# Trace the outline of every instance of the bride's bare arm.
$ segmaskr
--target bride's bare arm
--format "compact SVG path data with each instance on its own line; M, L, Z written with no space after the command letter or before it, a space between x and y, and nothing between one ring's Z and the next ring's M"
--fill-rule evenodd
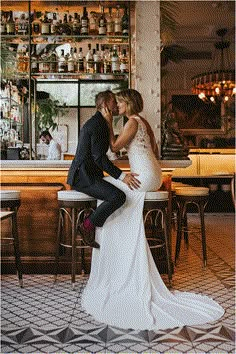
M117 138L116 140L114 134L112 126L110 123L110 133L111 131L110 138L110 146L112 151L115 152L119 151L130 143L134 137L136 133L138 128L138 124L136 120L134 119L129 119L127 123L125 125L123 130Z
M131 117L125 125L124 128L120 134L117 138L118 139L115 138L113 129L112 124L112 119L111 115L109 116L110 111L108 113L106 107L102 113L104 117L107 121L109 125L110 131L110 147L112 151L113 152L117 152L130 143L134 137L136 133L138 128L138 124L136 120L132 118Z

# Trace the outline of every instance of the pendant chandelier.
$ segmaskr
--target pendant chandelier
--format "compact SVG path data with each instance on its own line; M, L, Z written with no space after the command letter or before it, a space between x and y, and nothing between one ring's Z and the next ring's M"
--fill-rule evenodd
M211 67L209 71L195 76L191 79L192 81L192 90L193 94L197 94L199 98L206 102L215 102L220 101L226 103L236 93L235 82L235 70L231 68L233 67L230 61L230 52L229 54L230 41L224 39L224 37L228 31L228 30L224 28L219 30L215 33L222 39L214 44L215 50Z

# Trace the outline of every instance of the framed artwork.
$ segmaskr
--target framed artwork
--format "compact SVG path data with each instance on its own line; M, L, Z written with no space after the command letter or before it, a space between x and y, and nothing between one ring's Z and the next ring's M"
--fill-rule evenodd
M206 103L201 100L197 95L172 95L172 108L179 127L185 135L212 134L221 134L225 132L225 127L224 120L222 116L222 103L211 103L213 102Z

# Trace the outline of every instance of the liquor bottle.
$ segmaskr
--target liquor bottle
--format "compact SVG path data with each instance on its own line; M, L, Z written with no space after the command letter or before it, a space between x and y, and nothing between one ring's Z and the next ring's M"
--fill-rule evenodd
M83 7L83 16L81 18L81 35L88 35L89 31L89 23L88 14L86 10L86 7Z
M65 24L69 23L68 22L67 14L64 14L63 23Z
M49 55L49 69L50 73L56 73L58 70L57 66L58 62L58 56L55 49L51 51Z
M23 73L27 72L28 71L29 57L27 52L26 54L26 49L27 48L23 47L17 51L17 71Z
M13 14L11 10L9 13L9 16L6 23L6 33L9 35L14 35L15 33L15 21L13 19Z
M33 73L37 73L39 71L38 64L38 56L36 52L36 45L32 45L31 61L31 72Z
M122 23L122 35L127 36L129 35L129 19L127 7L125 7L124 10L124 15L123 15L121 23Z
M52 34L56 34L57 30L58 21L57 20L57 13L53 13L53 18L51 24L51 29L50 27L51 33Z
M109 7L109 12L106 18L107 20L107 35L114 35L114 23L112 15L112 9L113 8Z
M95 48L93 52L94 68L94 73L98 73L102 72L100 70L100 63L101 61L99 49L99 44L96 44L96 51Z
M28 53L27 48L24 47L23 50L23 64L24 62L23 70L24 72L28 72L29 68L29 51Z
M58 26L57 24L57 34L62 35L71 35L72 33L72 28L68 23L67 14L64 14L63 23L60 19Z
M9 103L5 103L3 111L4 112L3 115L5 119L9 119L10 117L10 107Z
M1 17L0 30L0 34L2 35L6 34L6 21L5 12L3 11L1 11Z
M119 56L117 51L117 47L118 46L114 45L113 50L111 61L112 63L112 73L119 73L120 71L120 65Z
M43 53L39 55L38 60L38 71L41 73L45 72L44 71L44 65L43 60L46 55L46 47L43 51Z
M23 49L18 49L17 52L17 62L16 60L17 65L16 66L17 72L21 72L20 73L24 71L24 58Z
M44 18L41 25L41 33L42 35L49 34L50 34L50 29L51 25L45 12Z
M85 71L84 64L84 58L82 49L80 46L78 56L78 72L83 72Z
M73 17L71 14L68 16L68 23L71 27L72 29L73 23L73 19L72 21Z
M75 73L78 72L78 61L77 48L75 47L73 51L73 55L74 65L74 71Z
M73 17L71 14L68 16L68 25L70 29L71 34L73 34L73 19L72 21Z
M86 73L93 73L94 71L94 65L93 54L91 48L91 44L88 44L88 50L85 58L86 66Z
M69 36L72 32L72 29L69 24L68 21L67 14L64 14L63 23L62 29L63 27L62 33L63 35L68 34Z
M103 45L101 45L100 58L100 73L104 73L104 66L105 50L105 46Z
M101 6L101 15L99 19L99 26L98 31L99 35L106 35L107 31L106 25L107 21L104 13L104 8L105 7Z
M74 13L74 18L72 26L73 34L76 35L80 35L80 27L81 29L80 16L77 14L79 13Z
M41 31L41 20L40 22L39 17L40 13L39 13L35 11L34 10L34 15L33 19L34 17L32 24L32 35L40 35Z
M122 35L122 28L121 17L120 10L119 6L117 6L116 13L114 20L114 34L118 36L121 35Z
M67 62L68 72L73 73L74 73L75 69L74 71L74 57L73 55L74 51L72 47L70 50L70 52Z
M95 12L91 11L90 13L89 26L89 34L92 35L97 35L98 33L97 17Z
M122 54L120 58L120 72L123 73L128 73L129 71L128 62L128 58L126 53L126 49L123 49L122 52Z
M28 22L25 17L25 16L24 12L20 17L18 21L18 25L17 32L18 35L26 35L28 32Z
M104 58L104 73L107 74L111 73L112 71L111 56L112 58L112 49L111 47L109 51L109 48L106 48Z
M64 53L64 51L65 50L61 49L61 54L59 58L58 59L58 72L61 73L65 73L67 69L67 65L66 60Z
M40 57L39 60L39 72L42 73L46 73L50 72L49 56L48 55L47 48L44 48L43 52Z

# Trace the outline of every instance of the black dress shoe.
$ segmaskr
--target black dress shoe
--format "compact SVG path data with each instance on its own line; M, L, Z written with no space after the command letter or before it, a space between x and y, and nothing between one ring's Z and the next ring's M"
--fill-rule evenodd
M95 248L100 248L100 245L95 241L95 237L94 230L93 231L89 231L85 228L83 224L82 224L78 226L78 231L80 234L84 243L89 246Z

